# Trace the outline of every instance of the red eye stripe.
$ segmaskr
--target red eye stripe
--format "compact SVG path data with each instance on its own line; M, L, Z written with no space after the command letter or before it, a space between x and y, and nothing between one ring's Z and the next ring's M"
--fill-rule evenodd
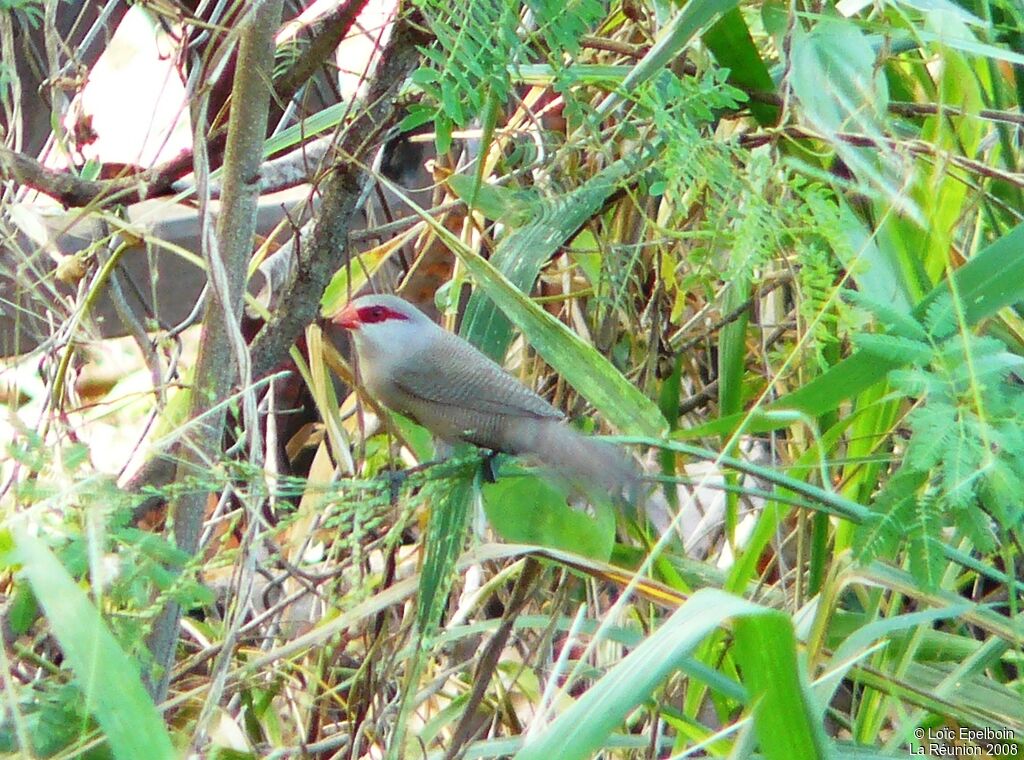
M358 321L363 324L368 324L377 323L393 319L398 320L408 320L407 316L399 311L381 305L365 306L357 309Z

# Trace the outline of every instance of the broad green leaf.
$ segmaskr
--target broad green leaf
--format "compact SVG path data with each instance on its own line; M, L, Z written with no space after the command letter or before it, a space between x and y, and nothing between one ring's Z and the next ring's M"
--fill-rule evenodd
M748 691L753 713L755 727L761 750L767 760L817 760L829 756L828 744L816 709L802 674L802 667L797 655L797 643L792 622L787 614L777 611L766 611L758 616L738 616L734 626L735 645L734 653Z
M495 483L484 485L482 489L485 510L490 524L504 540L516 543L537 545L574 552L588 558L606 561L610 558L615 538L615 515L611 504L593 500L594 517L567 504L567 491L539 477L505 474Z
M729 69L729 82L747 92L774 93L776 87L751 35L740 9L735 7L729 10L702 35L702 39L721 67ZM779 114L778 106L751 101L750 110L760 125L769 126L777 122Z
M543 210L543 205L535 190L519 190L483 183L478 185L473 177L460 174L455 174L448 178L447 183L458 197L488 218L500 221L513 227L521 226Z
M39 615L38 603L28 584L19 583L10 598L7 614L7 618L12 631L19 636L27 632Z
M842 19L826 18L821 20L807 33L798 25L794 28L791 54L790 81L801 106L800 117L821 135L857 178L864 190L881 197L894 208L923 224L923 217L904 189L905 162L890 148L884 125L889 98L886 80L876 63L876 51L855 23ZM870 139L874 144L869 147L854 146L842 138L843 133L854 133Z
M985 318L992 316L1001 309L1024 301L1024 223L1014 228L973 257L955 272L953 277L966 325L973 325ZM941 299L947 298L951 288L945 283L939 283L913 311L922 319L932 306ZM943 310L954 313L952 301L941 305ZM951 325L958 322L954 319L950 319Z
M15 528L15 548L5 560L20 563L20 574L28 580L87 702L86 708L95 717L115 756L121 760L173 758L177 756L160 715L143 687L139 666L119 646L97 609L46 545L23 528Z
M793 43L791 79L795 93L803 106L805 118L825 135L841 131L880 136L879 126L888 102L887 88L876 67L876 53L857 25L849 20L823 18L808 32L801 32L798 25ZM821 87L823 81L829 82L831 87Z
M599 116L607 116L623 99L623 93L631 91L651 77L671 62L676 60L693 37L703 28L712 23L720 16L738 5L738 0L696 0L686 4L663 30L656 43L626 77L622 84L621 90L609 94L596 109Z
M861 294L875 302L887 304L892 311L909 314L917 297L911 297L911 291L897 252L878 237L877 231L872 231L847 203L840 200L838 211L846 244L835 247L836 254Z

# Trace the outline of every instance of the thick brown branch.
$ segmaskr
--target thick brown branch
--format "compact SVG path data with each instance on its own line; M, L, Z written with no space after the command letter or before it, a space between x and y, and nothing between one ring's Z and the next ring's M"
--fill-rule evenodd
M117 179L103 180L86 180L69 172L50 169L34 159L0 146L0 179L14 182L39 191L57 200L67 207L79 207L93 204L102 206L114 203L131 203L168 192L174 179L173 170L184 162L181 156L157 168Z
M417 46L429 44L431 37L422 27L404 17L397 20L392 34L374 74L363 112L346 128L337 147L338 162L322 184L323 198L310 245L298 252L294 276L284 291L272 318L256 338L252 350L254 379L266 375L285 359L290 346L306 326L316 318L320 298L331 275L345 263L348 255L348 236L355 220L363 175L362 165L368 164L373 152L383 140L387 131L399 119L395 100L398 90L419 60Z
M369 0L350 0L321 17L309 30L310 39L307 47L299 57L291 66L275 83L275 96L282 101L290 100L303 84L307 82L347 35L356 19L367 4Z

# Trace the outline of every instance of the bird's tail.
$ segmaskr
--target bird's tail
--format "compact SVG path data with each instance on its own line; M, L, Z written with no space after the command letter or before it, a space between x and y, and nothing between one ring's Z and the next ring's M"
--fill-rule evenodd
M641 481L641 473L637 464L626 451L612 443L583 435L560 421L553 419L532 427L528 440L520 440L520 452L533 455L544 465L550 468L586 493L599 489L614 498L625 496L630 501L635 500Z

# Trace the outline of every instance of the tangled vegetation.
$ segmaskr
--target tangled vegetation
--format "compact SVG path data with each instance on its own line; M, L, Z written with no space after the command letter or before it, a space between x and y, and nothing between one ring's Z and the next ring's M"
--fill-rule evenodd
M0 461L3 693L0 750L26 757L620 758L875 758L962 753L1011 758L1024 751L1020 531L1024 485L1024 174L1021 169L1024 11L1013 0L842 0L838 3L632 0L402 1L357 99L338 97L335 49L367 2L336 3L288 39L277 38L283 3L139 3L176 44L196 141L187 156L146 169L82 160L86 127L67 128L57 98L44 111L70 169L47 169L20 123L34 90L14 62L15 30L50 42L48 89L81 87L55 75L91 49L34 0L0 2L2 124L0 222L5 457ZM649 497L584 504L532 463L465 450L437 463L428 433L355 392L347 350L323 319L362 288L393 289L421 304L595 435L608 435L644 464ZM168 303L176 274L141 283L151 311L131 316L125 266L160 250L209 283L203 308ZM255 208L277 187L272 159L300 155L300 191L272 230L254 233ZM168 209L187 199L195 228L195 250L132 221L127 211L142 199ZM60 235L84 219L100 230L70 250L32 235L41 195L64 204ZM119 351L129 362L98 389L83 379ZM401 172L418 170L427 149L426 190L402 183ZM113 30L119 16L89 8L95 28ZM400 148L419 157L396 173L388 165Z

